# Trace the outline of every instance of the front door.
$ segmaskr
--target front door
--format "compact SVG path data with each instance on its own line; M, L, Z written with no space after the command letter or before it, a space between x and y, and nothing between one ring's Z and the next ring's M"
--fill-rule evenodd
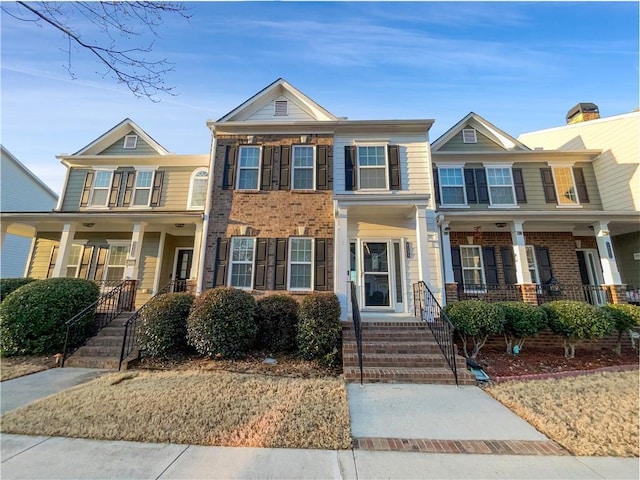
M362 241L362 263L364 299L363 303L365 307L391 307L391 294L390 259L389 242L372 242Z
M598 254L596 250L576 250L577 255L582 284L591 288L585 288L585 300L594 305L601 305L607 302L604 292L599 288L602 283L602 278Z
M190 277L193 257L193 249L178 249L176 253L176 264L174 276L173 291L176 292L182 292L186 291L187 281Z

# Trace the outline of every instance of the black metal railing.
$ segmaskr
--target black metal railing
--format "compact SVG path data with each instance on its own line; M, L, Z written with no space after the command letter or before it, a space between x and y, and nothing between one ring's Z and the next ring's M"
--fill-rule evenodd
M137 324L141 315L147 307L152 299L162 294L176 292L187 292L187 280L175 280L169 282L164 286L143 305L133 313L129 319L124 324L125 331L124 332L118 368L119 371L124 360L135 350L138 338Z
M357 351L360 374L360 383L363 384L363 366L362 343L361 317L357 300L356 288L354 282L350 282L350 290L352 310L352 318Z
M457 290L458 300L470 300L474 299L488 302L511 301L522 301L522 293L520 285L514 284L458 284Z
M569 300L586 302L596 306L614 302L613 301L610 290L607 286L596 285L568 284L555 283L547 285L537 285L536 289L538 302L539 305L545 303L558 300Z
M65 343L61 363L62 368L67 358L72 355L75 351L86 343L87 339L94 335L98 332L124 311L132 311L135 307L136 280L124 280L109 288L93 303L78 313L66 322L66 330Z
M423 322L425 322L430 329L455 378L456 385L458 385L458 378L456 361L457 349L454 342L454 333L455 329L453 325L429 288L424 281L413 284L414 315L420 317Z

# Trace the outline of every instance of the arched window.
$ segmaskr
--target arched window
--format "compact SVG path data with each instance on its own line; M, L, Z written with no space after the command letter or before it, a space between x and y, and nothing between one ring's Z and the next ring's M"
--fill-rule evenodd
M200 209L204 208L206 200L208 181L208 170L205 168L199 168L192 173L188 198L188 209Z

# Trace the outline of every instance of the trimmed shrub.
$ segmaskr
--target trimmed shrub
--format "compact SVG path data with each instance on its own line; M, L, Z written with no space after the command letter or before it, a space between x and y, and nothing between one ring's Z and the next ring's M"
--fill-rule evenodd
M506 346L506 354L513 354L513 347L516 346L521 349L526 338L535 336L546 327L547 321L545 312L539 307L522 302L499 302L495 303L503 310L505 316L504 327L504 335Z
M485 302L476 300L466 300L453 303L446 306L445 311L459 335L462 341L464 354L466 358L476 358L480 350L484 345L490 335L502 333L504 328L504 313L502 309L495 304ZM468 352L467 341L468 336L472 338L473 348L470 356Z
M293 297L281 294L277 294L260 298L257 302L255 318L258 328L258 341L260 345L274 352L284 352L296 349L296 339L299 304Z
M0 279L0 302L6 297L14 291L23 286L36 280L35 279L29 278L7 278L5 279Z
M3 301L0 313L0 350L3 355L42 355L61 352L64 347L66 332L66 322L78 313L96 301L99 295L99 287L93 282L84 279L68 278L52 278L27 284L12 293ZM90 334L95 321L93 315L87 315L81 322L71 343L83 342Z
M337 296L332 293L315 293L304 297L299 310L297 342L301 356L306 360L317 359L320 364L326 366L337 366L341 361L341 343L342 325L340 321L340 306Z
M213 357L240 358L248 351L257 334L257 326L254 319L255 301L251 294L235 288L216 288L207 291L194 300L187 324L187 343L192 346L200 353Z
M187 347L187 320L194 297L186 293L167 293L152 298L142 311L138 328L138 339L140 348L144 355L155 357L165 357L174 353L185 351Z
M543 304L542 307L547 314L550 329L555 333L564 337L564 350L566 358L575 358L575 346L582 340L589 340L601 338L610 332L614 326L613 320L605 311L585 302L561 300Z
M615 350L618 355L621 354L622 337L624 332L630 330L635 327L640 327L640 306L637 306L629 304L608 304L601 307L612 319L618 332L617 342Z

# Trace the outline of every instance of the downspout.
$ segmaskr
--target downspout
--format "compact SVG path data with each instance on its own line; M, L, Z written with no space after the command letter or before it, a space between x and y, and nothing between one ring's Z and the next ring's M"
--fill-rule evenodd
M212 193L214 182L214 170L215 162L216 140L215 126L211 128L212 138L210 152L209 170L205 208L203 215L202 237L201 242L201 248L198 269L196 292L197 296L201 294L203 290L204 277L205 259L207 247L208 229L212 200Z

